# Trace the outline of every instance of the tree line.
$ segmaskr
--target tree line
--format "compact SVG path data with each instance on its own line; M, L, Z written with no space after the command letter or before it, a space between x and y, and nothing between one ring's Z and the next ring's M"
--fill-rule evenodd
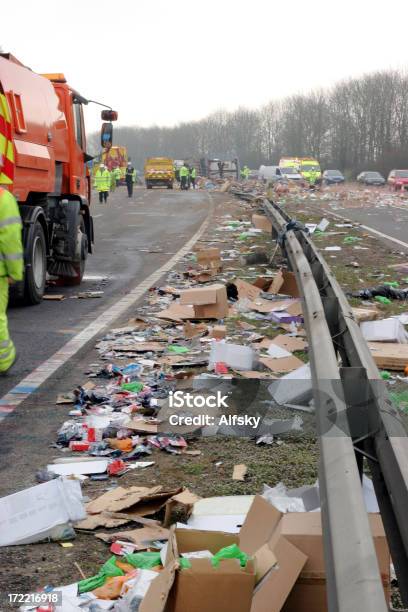
M320 160L323 167L339 169L352 177L360 171L370 169L387 173L391 168L408 168L408 75L402 72L389 70L369 74L337 83L334 87L291 96L280 100L273 100L259 109L239 108L232 112L220 110L198 121L184 122L172 127L153 126L146 128L137 126L115 127L114 143L126 146L135 168L142 169L147 156L167 156L177 159L192 159L209 158L232 159L236 157L251 168L258 168L261 164L276 165L282 156L313 156Z

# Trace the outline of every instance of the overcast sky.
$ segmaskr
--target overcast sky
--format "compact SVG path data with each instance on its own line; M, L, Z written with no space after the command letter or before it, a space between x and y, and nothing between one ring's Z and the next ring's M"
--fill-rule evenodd
M16 0L6 3L7 27L0 32L0 45L37 72L64 72L71 85L87 97L103 101L119 111L119 125L172 125L185 120L198 119L220 108L233 109L239 106L258 107L271 99L330 85L340 79L379 69L408 67L408 47L404 30L408 16L408 0L286 0L282 2L274 0L71 0ZM95 110L87 113L88 129L98 129L99 117Z

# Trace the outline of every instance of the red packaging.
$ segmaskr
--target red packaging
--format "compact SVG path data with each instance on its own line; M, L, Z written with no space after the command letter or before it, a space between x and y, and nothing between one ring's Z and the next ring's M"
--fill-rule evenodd
M126 464L120 459L116 459L109 464L107 470L109 475L111 476L116 475L120 473L124 470L126 469Z
M80 441L70 441L69 446L70 450L75 451L85 451L89 450L90 442L86 440L82 440Z
M96 440L96 431L94 427L88 427L88 433L87 438L88 442L95 442Z
M220 375L223 374L228 374L228 369L227 365L223 362L216 362L214 367L215 373Z

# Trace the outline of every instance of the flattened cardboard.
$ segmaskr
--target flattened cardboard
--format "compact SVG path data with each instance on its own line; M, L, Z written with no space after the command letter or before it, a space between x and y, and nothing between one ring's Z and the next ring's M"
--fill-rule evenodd
M167 319L178 322L183 320L195 318L194 310L192 306L184 305L173 303L166 309L154 315L158 318Z
M156 525L155 527L144 527L136 529L113 533L96 533L95 537L109 543L121 540L132 542L138 546L138 550L144 550L149 547L151 541L160 540L168 540L169 534L169 530Z
M189 323L191 322L186 322L184 325L183 330L185 338L190 339L194 337L200 336L204 334L208 331L208 326L203 323L195 324Z
M302 351L306 349L308 345L306 341L301 338L292 336L286 335L281 334L272 339L271 343L275 344L289 351Z
M204 305L215 304L217 300L217 288L224 287L221 285L213 285L203 288L199 288L187 289L180 292L180 305L188 305L197 306Z
M244 464L238 464L234 465L233 470L232 479L236 481L244 481L248 470L247 466Z
M368 344L372 356L377 366L382 368L399 371L403 371L408 363L408 344L385 343L379 342L369 342Z
M275 379L277 378L270 373L271 372L253 371L240 371L239 374L243 377L249 379Z
M359 323L376 320L382 313L375 308L370 308L356 307L352 309L355 320Z
M261 289L241 279L235 279L234 282L238 292L239 299L243 299L246 298L252 301L257 299L261 291Z
M270 233L272 232L272 226L271 222L265 215L261 215L253 214L252 217L252 223L256 229L260 229L263 231Z
M283 372L281 373L291 372L305 364L295 356L290 357L277 358L267 357L260 357L259 361L273 372Z

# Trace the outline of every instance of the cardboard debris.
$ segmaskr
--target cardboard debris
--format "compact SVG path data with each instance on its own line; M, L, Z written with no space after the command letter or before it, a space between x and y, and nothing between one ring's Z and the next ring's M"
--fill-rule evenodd
M382 313L375 308L356 307L352 309L355 320L360 323L367 321L371 321L377 319Z
M214 339L225 339L227 330L225 325L214 325L211 331L210 337Z
M239 299L243 299L246 298L252 301L257 299L261 291L261 289L241 279L235 279L233 284L237 287L238 295Z
M289 295L292 297L300 297L300 295L297 284L296 278L294 273L286 270L280 270L276 275L273 280L268 292L275 294Z
M201 266L205 268L209 268L218 271L221 269L221 256L220 249L216 248L209 248L207 249L200 249L195 251L197 259L197 263Z
M228 303L226 289L224 285L219 284L215 284L202 288L188 289L180 292L180 304L183 306L193 306L194 318L207 319L221 319L228 316Z
M172 497L166 501L164 522L163 520L164 526L169 526L171 523L172 514L176 508L182 508L186 517L191 516L190 515L195 503L197 503L201 498L187 489L185 489Z
M272 225L271 221L264 215L260 215L254 214L252 216L252 222L253 226L257 229L260 229L271 234L272 232Z
M105 493L101 496L90 502L86 506L87 514L97 514L101 512L120 512L126 510L127 512L131 511L142 516L151 514L148 507L150 502L155 507L158 500L160 507L164 506L167 500L181 491L181 489L166 490L160 484L151 488L134 486L128 488L118 487Z
M194 310L192 306L177 304L179 303L172 303L168 308L154 315L159 318L172 320L173 321L179 322L186 319L192 319L197 318L195 315Z
M151 542L158 540L167 540L169 536L169 530L159 526L149 526L141 528L112 533L103 533L99 532L95 534L95 537L109 543L119 540L127 541L131 542L137 546L137 550L144 550L151 547Z
M186 322L183 327L183 331L185 338L189 339L200 336L204 335L208 330L207 325L203 323L195 324L189 323L191 322Z
M236 464L238 465L234 465L232 477L233 480L240 481L244 481L248 470L247 466L244 464Z
M239 371L240 375L244 378L251 379L274 379L277 378L270 373L271 372L256 371Z
M274 344L291 352L298 351L302 351L306 349L308 345L306 341L301 338L288 335L281 334L272 339L264 338L258 346L260 348L264 348L268 349L271 344Z
M289 357L278 358L266 357L260 357L259 360L260 362L273 372L280 372L282 373L291 372L303 366L304 364L301 360L294 356Z
M65 299L65 296L62 294L44 294L42 298L43 300L52 301L61 301Z
M408 344L385 343L377 342L369 342L368 344L373 358L376 364L379 368L400 371L404 371L408 363Z

